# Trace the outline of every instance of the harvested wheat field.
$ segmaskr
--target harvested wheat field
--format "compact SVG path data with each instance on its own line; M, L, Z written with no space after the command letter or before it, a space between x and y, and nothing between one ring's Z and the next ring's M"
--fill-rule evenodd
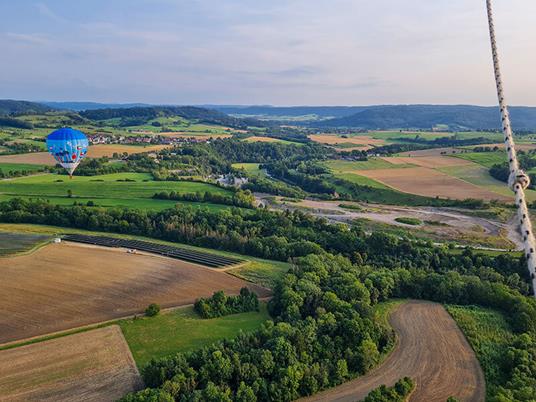
M419 167L409 168L393 169L361 170L357 172L358 174L378 181L386 185L403 192L425 196L455 199L465 199L470 198L488 200L496 200L511 201L511 198L485 189L448 175L433 169Z
M0 259L0 268L2 276L0 283L0 303L3 313L0 317L0 343L4 343L109 320L143 312L148 305L154 302L166 307L190 304L200 297L210 296L214 291L223 290L227 293L237 294L242 287L247 285L260 296L267 296L267 291L228 274L174 259L150 255L128 254L124 250L93 247L64 242L60 244L51 244L29 255Z
M0 351L0 401L48 401L52 402L69 401L114 401L128 393L142 388L142 382L127 344L119 327L114 325L103 328L12 349Z
M322 134L316 135L310 135L309 138L313 141L328 145L347 144L352 144L366 146L377 146L384 145L385 141L381 139L376 139L369 136L349 136L345 138L336 135Z
M441 305L429 302L411 301L400 306L390 317L390 321L398 336L398 342L395 349L383 363L366 375L306 399L306 401L327 401L348 402L362 400L369 392L383 384L390 386L404 376L412 377L416 384L416 389L408 400L415 402L445 402L451 395L464 402L483 402L485 398L485 379L475 354L454 321Z
M133 145L109 144L105 144L101 145L93 145L89 146L87 156L90 158L98 158L106 156L111 157L114 153L123 154L123 153L134 154L148 152L152 152L159 151L166 148L171 147L168 145L159 145L139 146Z
M396 165L405 164L411 164L427 168L439 168L455 166L468 166L473 165L473 162L463 159L445 156L422 156L418 157L382 157L381 159Z
M0 156L0 163L14 163L37 164L53 166L57 163L52 156L47 152L33 152L35 153L30 153L11 155L4 155Z

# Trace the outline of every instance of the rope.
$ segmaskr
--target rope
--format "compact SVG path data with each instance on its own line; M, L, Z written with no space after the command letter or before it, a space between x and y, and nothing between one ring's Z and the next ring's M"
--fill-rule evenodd
M534 296L536 296L536 244L533 233L526 202L524 190L529 186L530 180L528 176L524 171L520 169L515 147L508 108L504 95L501 73L496 41L491 0L486 0L492 52L498 98L500 107L505 144L508 155L510 173L508 183L509 186L515 194L515 204L517 208L518 218L524 245L525 254L533 288Z

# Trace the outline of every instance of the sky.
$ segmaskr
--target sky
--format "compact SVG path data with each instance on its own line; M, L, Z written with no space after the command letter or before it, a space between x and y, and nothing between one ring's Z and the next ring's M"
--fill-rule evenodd
M136 102L165 104L357 105L418 103L495 105L496 101L484 0L76 0L0 0L0 50L0 98L59 101ZM536 106L536 0L494 0L498 36L507 98L510 104Z

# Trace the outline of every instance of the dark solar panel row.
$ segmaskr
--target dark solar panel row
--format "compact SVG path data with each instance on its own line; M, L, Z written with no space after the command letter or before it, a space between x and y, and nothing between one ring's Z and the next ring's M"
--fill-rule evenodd
M218 268L237 264L243 261L239 259L192 250L138 240L132 240L101 236L93 236L78 234L71 234L64 236L64 240L109 247L117 247L140 250L170 257L211 267Z

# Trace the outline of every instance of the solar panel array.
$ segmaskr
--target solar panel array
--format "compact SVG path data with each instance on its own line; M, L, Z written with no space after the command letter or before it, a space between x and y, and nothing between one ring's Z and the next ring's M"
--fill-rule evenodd
M63 237L64 240L88 244L110 247L114 247L132 249L148 252L165 256L214 268L223 268L243 262L239 259L193 250L144 241L138 240L133 240L110 237L102 236L93 236L77 234L69 234Z

